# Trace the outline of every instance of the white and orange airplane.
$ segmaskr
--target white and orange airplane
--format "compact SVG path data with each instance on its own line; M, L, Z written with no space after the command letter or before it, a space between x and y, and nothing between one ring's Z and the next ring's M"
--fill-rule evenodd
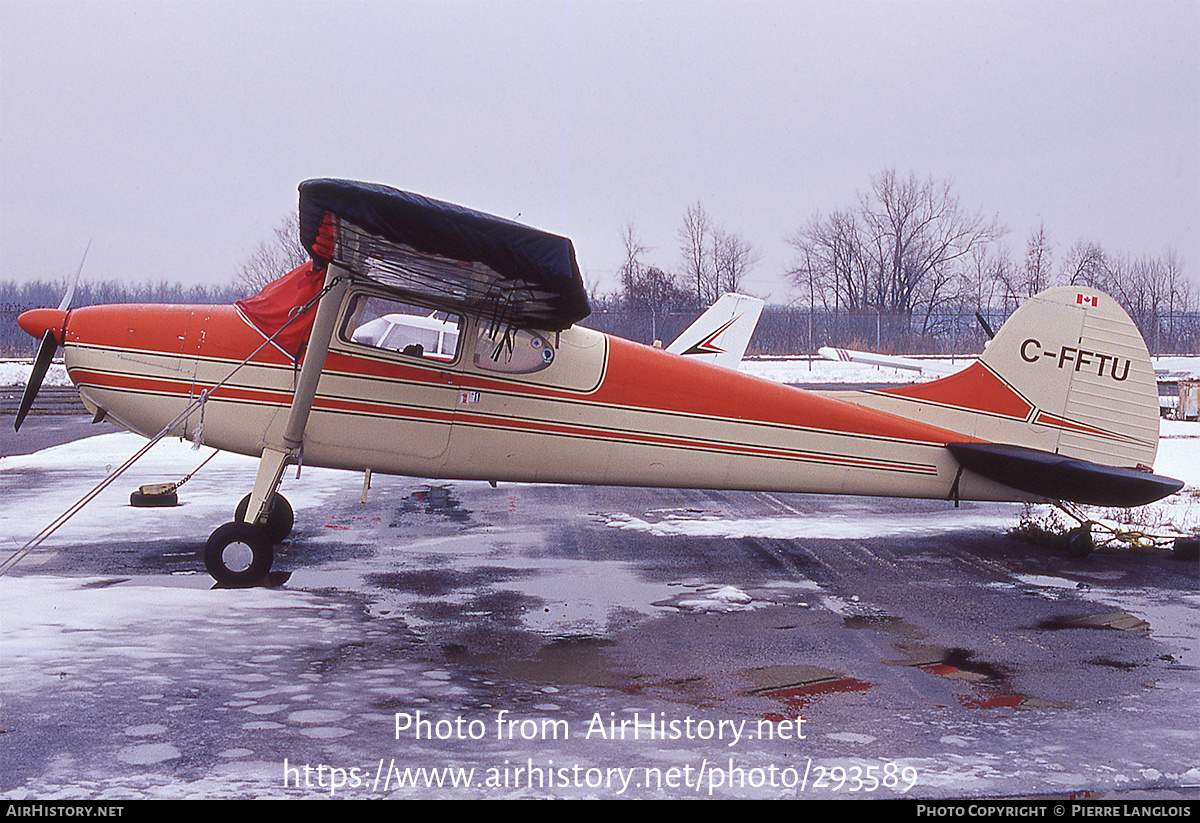
M870 392L807 392L580 327L590 310L571 241L508 221L386 187L341 180L311 180L300 185L301 239L313 260L236 306L116 305L32 310L20 316L21 327L43 340L37 362L47 362L61 345L68 373L89 411L142 435L202 433L204 444L260 458L256 484L229 521L206 541L205 566L222 585L252 585L263 579L292 523L292 509L277 491L286 464L297 464L433 478L801 492L973 500L1062 500L1110 506L1137 506L1179 491L1181 482L1153 474L1159 422L1156 386L1146 347L1125 312L1105 294L1083 288L1055 288L1029 300L1000 330L980 360L954 375L934 382ZM17 424L37 392L35 368ZM426 323L394 322L402 314L430 320ZM406 328L413 339L392 339Z

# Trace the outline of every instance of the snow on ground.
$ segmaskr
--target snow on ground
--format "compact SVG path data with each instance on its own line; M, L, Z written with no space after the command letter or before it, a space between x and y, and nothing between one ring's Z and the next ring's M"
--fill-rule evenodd
M787 539L859 539L884 535L911 536L980 529L1003 531L1014 528L1024 509L1018 503L915 513L873 512L871 502L847 497L840 511L816 517L800 513L742 519L679 510L645 512L641 516L617 511L598 515L609 527L664 536ZM4 488L5 504L0 510L3 558L16 551L59 513L46 509L48 487L55 488L54 505L66 509L145 443L143 439L130 433L111 433L56 446L34 454L0 457L0 488ZM190 608L208 611L227 607L212 599L207 575L196 575L194 588L207 594L193 603L177 589L160 589L150 584L136 587L141 599L128 586L109 597L103 587L75 594L71 615L54 612L65 592L48 592L41 587L68 585L52 580L15 582L13 577L0 577L0 600L8 604L11 617L3 648L16 654L27 636L36 636L52 623L67 631L106 625L117 631L131 615L170 612L186 620ZM230 515L229 489L251 488L258 461L239 455L220 453L181 492L182 504L176 508L139 510L138 540L175 539L181 534L203 534ZM126 508L129 491L142 484L178 480L212 454L210 449L195 450L187 441L164 439L130 470L58 530L43 546L47 554L94 541L97 534L112 534L114 509ZM1200 531L1200 423L1165 421L1156 471L1186 481L1184 492L1135 512L1135 525L1152 532L1189 533ZM299 482L288 472L283 489L298 510L315 510L325 499L357 495L361 480L355 473L306 468ZM227 608L240 611L268 608L279 598L291 606L304 606L302 594L283 590L255 594L264 601L230 598ZM730 591L709 592L714 608L742 608ZM418 545L425 553L438 552L441 539L450 555L459 550L452 538L436 538ZM545 574L538 585L552 585L564 578L579 584L577 563L561 575ZM357 524L349 523L346 529L328 532L327 540L354 540ZM4 482L32 469L42 476L38 484ZM35 551L20 564L27 574L38 566L40 554ZM598 621L612 604L604 602L583 616ZM647 603L663 595L656 587L644 584ZM1094 510L1092 517L1111 516L1109 512Z
M32 359L11 359L9 360L0 360L0 386L24 386L28 381L33 365ZM52 386L70 386L71 382L68 377L61 358L51 364L43 381L43 385Z
M362 642L352 609L322 593L295 588L224 591L212 589L207 575L115 579L39 575L36 552L21 565L21 575L0 577L0 602L5 603L5 631L0 634L0 690L14 703L31 702L52 673L77 703L86 692L111 693L115 666L146 707L180 719L172 730L166 722L132 719L119 731L129 740L114 755L124 764L147 767L144 776L93 780L99 789L111 784L112 796L289 796L279 786L279 764L237 735L290 735L290 741L332 741L376 734L389 719L362 711L366 697L331 702L327 683L285 676L265 683L262 678L280 652L310 638L357 648ZM849 499L836 516L806 517L801 513L737 520L677 510L598 515L611 527L667 535L729 537L846 538L1008 528L1015 524L1021 506L995 506L912 515L873 511L868 504ZM14 551L55 515L46 502L65 509L145 443L135 435L114 432L28 454L0 458L0 547ZM1018 721L970 716L971 726L946 725L946 753L922 763L922 789L931 794L988 793L1023 784L1009 773L1002 754L972 749L980 723L993 723L1003 736L1018 735L1032 723L1054 724L1054 715L1023 715ZM230 516L229 488L248 489L254 481L256 459L219 453L185 489L180 508L138 510L139 541L202 534ZM47 542L47 552L66 551L120 528L113 509L127 506L129 491L143 483L179 480L212 453L178 440L164 440ZM592 591L618 591L635 604L665 603L660 587L619 572L620 563L587 561L549 569L540 577L505 584L556 601L572 599L575 619L600 623L616 601L587 599ZM152 767L184 759L179 730L193 727L191 694L180 697L171 684L194 682L197 673L235 689L213 716L245 716L220 755L229 762L190 782ZM422 701L431 713L453 714L465 688L448 673L404 657L384 671L335 679L333 686L373 699ZM1200 665L1200 652L1187 599L1158 603L1107 580L1082 590L1076 580L1040 574L1018 580L1038 597L1052 597L1056 591L1088 597L1143 616L1155 626L1179 626L1182 664ZM1156 527L1200 528L1200 423L1164 421L1156 471L1186 481L1185 492L1145 510ZM305 468L299 483L289 470L283 489L298 509L316 509L331 496L356 497L362 478L355 473ZM703 581L672 597L670 607L693 613L747 612L758 608L757 592L723 582ZM1097 778L1064 762L1078 750L1091 752L1080 739L1045 748L1046 735L1031 734L1030 769L1070 787L1094 784ZM35 781L31 796L82 796L76 766L67 763ZM434 536L419 545L425 556L444 550L448 568L474 568L455 538ZM596 748L558 743L544 754L554 762L592 762ZM568 713L568 694L535 694L534 709L549 716ZM369 539L371 526L354 521L320 539L351 542ZM529 751L517 745L487 751L495 759L524 763ZM671 763L705 755L698 747L667 752ZM824 608L852 613L856 605L825 595ZM518 535L497 533L478 545L489 549ZM1062 733L1085 736L1088 714ZM527 624L537 630L551 617L529 613ZM777 754L765 748L748 762L767 763ZM1195 769L1167 785L1195 785ZM450 751L453 762L478 756L477 751ZM572 597L546 594L549 586L570 588ZM439 751L415 747L412 757L431 757ZM1176 729L1157 717L1146 728ZM1151 780L1143 774L1128 778L1140 786ZM869 752L891 754L881 742ZM644 756L621 749L619 757ZM876 377L843 379L885 382Z
M864 539L881 537L920 536L944 532L984 528L1008 528L1014 525L1020 509L1019 503L978 512L966 512L953 510L907 514L890 514L883 518L869 515L869 505L837 514L823 514L819 519L800 512L788 517L763 517L741 520L715 516L698 518L687 514L670 514L661 520L654 521L623 514L611 515L607 525L625 530L642 531L658 536L708 537L778 539Z
M5 474L33 470L44 475L41 484L4 484L5 503L0 512L0 535L7 535L6 547L17 548L44 528L57 514L81 498L146 444L146 439L132 433L120 432L85 438L30 454L0 457L0 480ZM112 509L128 507L130 491L146 484L179 481L214 453L210 448L193 449L191 442L166 437L57 531L47 545L60 545L75 540L92 542L97 534L112 534ZM257 470L257 459L229 453L218 453L202 470L203 479L187 485L180 508L140 509L138 539L178 534L181 517L205 523L228 521L233 510L228 489L251 489ZM362 482L349 472L305 468L301 482L291 484L295 471L287 473L282 488L298 510L314 507L329 496ZM56 511L46 511L46 486L54 486ZM195 533L207 533L210 526Z

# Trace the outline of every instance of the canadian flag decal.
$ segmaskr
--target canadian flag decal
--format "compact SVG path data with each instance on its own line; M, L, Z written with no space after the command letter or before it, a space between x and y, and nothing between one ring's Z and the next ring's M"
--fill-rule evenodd
M1093 307L1098 307L1098 297L1094 295L1087 295L1080 293L1077 296L1077 304L1082 305L1089 305Z

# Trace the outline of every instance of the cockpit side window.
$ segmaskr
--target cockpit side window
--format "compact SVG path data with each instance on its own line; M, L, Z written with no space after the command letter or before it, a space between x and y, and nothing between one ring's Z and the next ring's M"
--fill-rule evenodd
M354 295L339 335L345 341L408 356L449 363L455 359L463 318L405 302L369 294Z

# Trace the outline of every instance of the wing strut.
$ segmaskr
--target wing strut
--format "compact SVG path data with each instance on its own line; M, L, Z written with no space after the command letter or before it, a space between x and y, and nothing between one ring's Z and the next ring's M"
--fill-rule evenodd
M318 304L313 326L300 371L284 431L279 442L268 442L262 453L257 476L243 522L252 524L265 521L287 463L298 461L302 450L305 430L334 329L336 317L350 279L349 273L331 262L327 267L325 291Z

